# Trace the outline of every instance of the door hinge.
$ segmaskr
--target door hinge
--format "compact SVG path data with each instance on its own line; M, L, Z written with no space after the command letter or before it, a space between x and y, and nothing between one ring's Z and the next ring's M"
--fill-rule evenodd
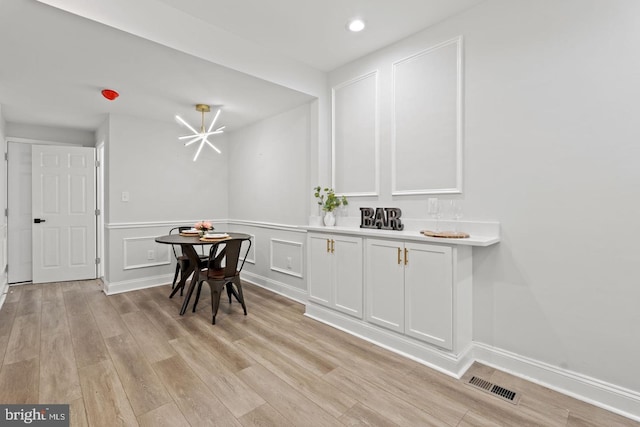
M100 209L95 209L95 215L98 216L100 215Z
M100 258L96 258L95 260L95 264L98 265L99 265L101 261Z
M4 212L6 217L8 217L8 208L5 208Z
M5 152L4 154L4 158L7 162L8 160L8 152Z
M100 162L101 161L97 160L95 162L95 167L100 167Z

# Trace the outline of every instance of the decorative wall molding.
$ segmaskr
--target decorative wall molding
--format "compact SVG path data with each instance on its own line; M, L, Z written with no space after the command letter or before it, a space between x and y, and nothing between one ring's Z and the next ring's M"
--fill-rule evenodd
M439 194L457 194L462 192L463 162L463 37L459 36L402 59L393 63L392 87L393 87L391 123L392 127L392 195ZM439 103L435 93L447 86L435 81L429 88L429 93L424 93L422 97L416 95L416 90L420 96L419 84L427 81L423 79L414 81L415 90L411 90L411 101L400 99L399 85L411 83L398 77L401 67L405 72L405 78L414 74L420 75L423 70L418 65L432 54L436 54L448 47L455 47L456 63L448 65L455 67L455 93L439 95L451 103L455 103L454 113L441 110L445 102ZM418 170L426 172L420 178L424 181L443 181L442 185L431 187L424 187L419 184L400 184L399 173L410 170L415 177ZM423 154L418 151L416 143L428 140L437 142L446 132L447 121L455 121L455 134L452 140L446 139L445 143L435 144L422 150ZM399 140L398 132L401 119L403 124L402 132L407 144L411 144L411 150L405 150L404 157L409 157L411 164L399 164L399 148L405 141ZM423 114L406 114L400 118L398 109L401 104L403 110L420 110ZM438 129L431 129L424 115L431 112L431 122L442 126ZM455 162L455 171L444 171L447 162ZM423 69L435 64L422 64ZM434 130L431 134L424 136L429 130ZM455 150L452 159L449 152ZM428 104L432 99L435 104ZM442 176L437 178L438 171ZM412 65L416 70L411 70ZM443 171L437 169L442 167ZM432 74L437 78L436 73Z
M332 186L338 194L351 197L366 196L377 196L379 192L380 171L379 150L379 105L378 82L378 69L339 84L332 88L331 110L332 118L332 141L331 148ZM367 165L359 164L357 177L374 175L369 181L374 185L372 189L356 188L350 188L344 181L345 177L353 174L353 167L342 170L337 166L340 161L338 157L338 145L348 143L354 144L358 142L365 143L361 146L355 146L344 156L352 161L372 152L373 164ZM352 117L356 116L361 120L342 121L336 112L343 108L349 108L348 104L339 106L339 93L351 89L358 85L362 86L367 83L373 84L373 92L361 95L373 97L372 105L359 105L348 115ZM357 124L362 126L363 114L372 114L370 123L364 128L360 127L356 129ZM358 141L364 135L368 137L372 136L374 140ZM343 141L341 137L344 132L348 134ZM364 111L367 107L372 110ZM372 146L368 145L373 142Z
M272 238L270 241L270 270L300 278L303 278L304 254L304 244L301 242L281 240ZM276 251L275 247L279 245L286 247L290 247L297 248L290 258L291 258L291 268L287 268L287 261L282 259L277 259L273 256ZM293 265L298 265L299 269L295 270ZM297 258L297 262L293 261Z
M274 223L256 221L244 220L227 220L225 224L232 225L240 225L254 227L286 231L302 233L306 233L306 230L301 228L300 226Z
M123 229L152 228L162 227L169 228L185 225L190 225L194 224L199 221L202 221L202 219L174 221L163 221L141 222L117 223L111 223L105 224L105 228L110 230ZM227 220L214 220L216 221L208 220L215 226L227 224Z
M171 245L159 244L154 241L157 236L146 236L142 237L127 237L122 239L123 243L123 270L129 270L166 265L170 265L172 260L171 253ZM154 260L150 260L150 262L145 262L131 263L129 258L132 251L130 248L131 242L148 241L150 244L145 245L146 248L152 247L156 255ZM139 254L139 250L134 252ZM145 258L144 254L141 258Z

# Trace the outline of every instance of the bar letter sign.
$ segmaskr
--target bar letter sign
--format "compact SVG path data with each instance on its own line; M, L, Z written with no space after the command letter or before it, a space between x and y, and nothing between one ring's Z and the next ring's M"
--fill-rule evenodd
M372 208L365 207L360 208L361 214L361 221L360 228L384 229L387 230L403 230L404 226L401 222L400 218L401 216L401 210L398 208L376 208L375 210Z

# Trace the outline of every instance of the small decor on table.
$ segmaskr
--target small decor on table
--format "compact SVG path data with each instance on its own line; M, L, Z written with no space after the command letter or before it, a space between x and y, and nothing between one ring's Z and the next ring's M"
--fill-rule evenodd
M199 236L203 236L207 231L215 229L214 228L210 222L206 221L200 221L195 224L193 227L199 231Z
M333 211L341 205L345 206L349 204L345 196L336 196L334 190L330 188L326 188L322 189L320 186L314 187L314 195L317 199L317 203L325 213L324 218L324 224L327 226L331 226L335 225L335 216Z

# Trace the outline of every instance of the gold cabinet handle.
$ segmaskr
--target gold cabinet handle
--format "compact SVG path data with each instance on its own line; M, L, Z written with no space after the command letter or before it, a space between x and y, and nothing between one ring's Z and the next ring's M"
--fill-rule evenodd
M330 241L328 238L326 241L327 245L326 250L327 253L330 253Z
M398 265L400 265L402 261L401 259L401 255L402 253L401 248L397 248L397 261Z
M405 248L404 251L404 263L405 267L407 265L409 260L408 259L408 251L409 253L408 249Z
M331 253L334 253L335 251L335 242L332 238L331 243Z

